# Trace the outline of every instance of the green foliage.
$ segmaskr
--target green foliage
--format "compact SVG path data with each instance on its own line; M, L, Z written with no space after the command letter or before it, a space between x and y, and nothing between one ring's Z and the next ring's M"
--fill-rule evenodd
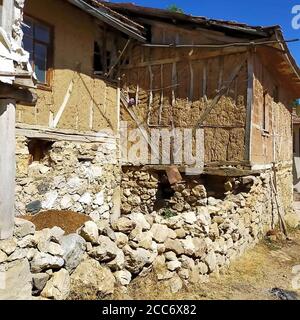
M292 103L292 107L295 108L299 106L300 106L300 101L298 100L294 100Z
M175 4L173 4L169 6L168 5L167 10L168 10L172 12L178 13L182 13L183 15L184 11Z
M176 216L178 215L170 209L168 208L166 208L161 214L161 216L165 218L166 219Z

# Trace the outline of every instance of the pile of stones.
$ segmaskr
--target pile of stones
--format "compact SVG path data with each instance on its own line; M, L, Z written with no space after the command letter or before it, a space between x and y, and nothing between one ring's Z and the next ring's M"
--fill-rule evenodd
M8 298L14 296L25 298L66 299L75 297L82 298L102 298L113 293L117 286L125 289L137 277L153 272L159 281L166 281L172 292L178 292L185 284L207 282L210 274L227 267L233 259L244 253L246 249L252 247L271 227L276 218L272 213L272 197L270 189L269 176L251 177L252 188L249 193L229 194L222 200L209 197L207 205L198 207L191 211L169 216L163 216L157 212L148 213L134 212L124 215L112 222L106 219L86 222L76 233L65 235L63 230L57 227L37 231L31 222L17 218L13 239L0 241L0 278L6 280L6 290L0 289L0 298Z

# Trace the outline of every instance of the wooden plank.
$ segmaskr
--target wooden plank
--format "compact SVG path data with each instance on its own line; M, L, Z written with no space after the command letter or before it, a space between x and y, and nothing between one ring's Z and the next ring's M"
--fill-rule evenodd
M65 95L62 103L55 117L54 118L53 122L51 126L52 128L56 128L63 114L69 100L71 96L73 89L74 83L74 79L72 79L68 87L67 91Z
M15 162L16 164L15 154L15 104L14 100L8 99L0 99L0 240L6 239L11 237L13 233L14 220L15 190Z
M122 71L123 70L129 70L135 68L153 66L164 64L170 64L179 62L184 61L201 61L201 60L219 56L241 53L247 52L247 48L242 47L244 48L228 48L221 50L211 50L203 53L196 56L189 56L188 53L186 57L182 57L170 58L154 60L141 63L127 65L121 66Z
M194 72L193 65L191 61L189 61L190 77L190 82L189 99L191 101L193 101L194 93Z
M147 125L150 127L153 125L150 123L152 107L153 103L153 75L152 68L149 64L148 68L149 70L149 87L150 85L149 94L148 112L147 119Z
M94 133L96 132L87 132L79 133L75 130L61 129L52 129L47 127L17 123L15 127L16 127L16 134L21 135L31 138L38 138L47 140L52 141L64 141L64 140L68 141L91 142L99 142L115 144L117 137L112 135L105 134L100 132Z
M163 86L164 86L163 69L163 65L161 65L160 72L161 91L160 98L159 115L159 125L161 125L162 118L162 114L164 101L164 91Z
M159 155L154 147L152 146L151 141L149 137L149 135L146 129L143 124L138 118L132 109L128 107L128 102L126 99L126 98L122 91L121 94L121 100L122 104L131 117L135 122L138 127L138 128L143 136L143 137L151 149L152 155L156 157L156 159L159 159Z
M204 98L206 102L207 100L207 65L205 60L203 63L203 74L202 91L202 95Z
M178 82L177 77L177 65L175 61L172 65L172 107L174 107L176 103L176 92L175 89L176 91L177 80Z
M245 159L251 161L251 145L252 127L253 119L252 121L253 101L253 97L254 75L254 57L252 52L249 52L247 58L247 72L248 76L247 93L247 99L246 116L246 120L245 141Z

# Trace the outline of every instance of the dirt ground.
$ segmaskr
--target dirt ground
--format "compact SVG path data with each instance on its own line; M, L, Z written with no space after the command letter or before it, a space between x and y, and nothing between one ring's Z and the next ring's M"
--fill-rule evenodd
M36 226L36 230L41 230L45 228L52 228L55 226L62 228L65 232L67 234L75 233L85 222L91 220L87 215L82 214L71 211L61 211L52 210L41 212L35 215L29 216L22 216L22 218L30 221Z
M230 268L225 271L224 274L211 276L209 283L187 286L178 293L172 294L167 287L162 284L157 285L153 274L146 277L134 280L130 286L126 295L120 294L115 296L116 299L134 299L141 300L146 299L155 300L159 299L174 300L221 300L279 300L278 295L270 293L270 289L277 288L286 290L294 296L294 299L300 299L300 290L295 291L292 286L292 281L295 276L292 272L293 267L300 264L300 229L290 234L291 241L281 240L271 240L267 238L261 241L255 248L250 250L231 264Z

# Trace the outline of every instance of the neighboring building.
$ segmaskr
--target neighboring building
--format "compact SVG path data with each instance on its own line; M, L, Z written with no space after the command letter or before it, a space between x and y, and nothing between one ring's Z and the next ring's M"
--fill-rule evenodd
M35 95L28 89L34 87L32 70L28 60L29 56L21 47L22 34L21 30L22 12L24 1L18 0L0 0L0 240L12 237L14 222L15 184L15 105L17 101L27 105L32 104L36 101Z

